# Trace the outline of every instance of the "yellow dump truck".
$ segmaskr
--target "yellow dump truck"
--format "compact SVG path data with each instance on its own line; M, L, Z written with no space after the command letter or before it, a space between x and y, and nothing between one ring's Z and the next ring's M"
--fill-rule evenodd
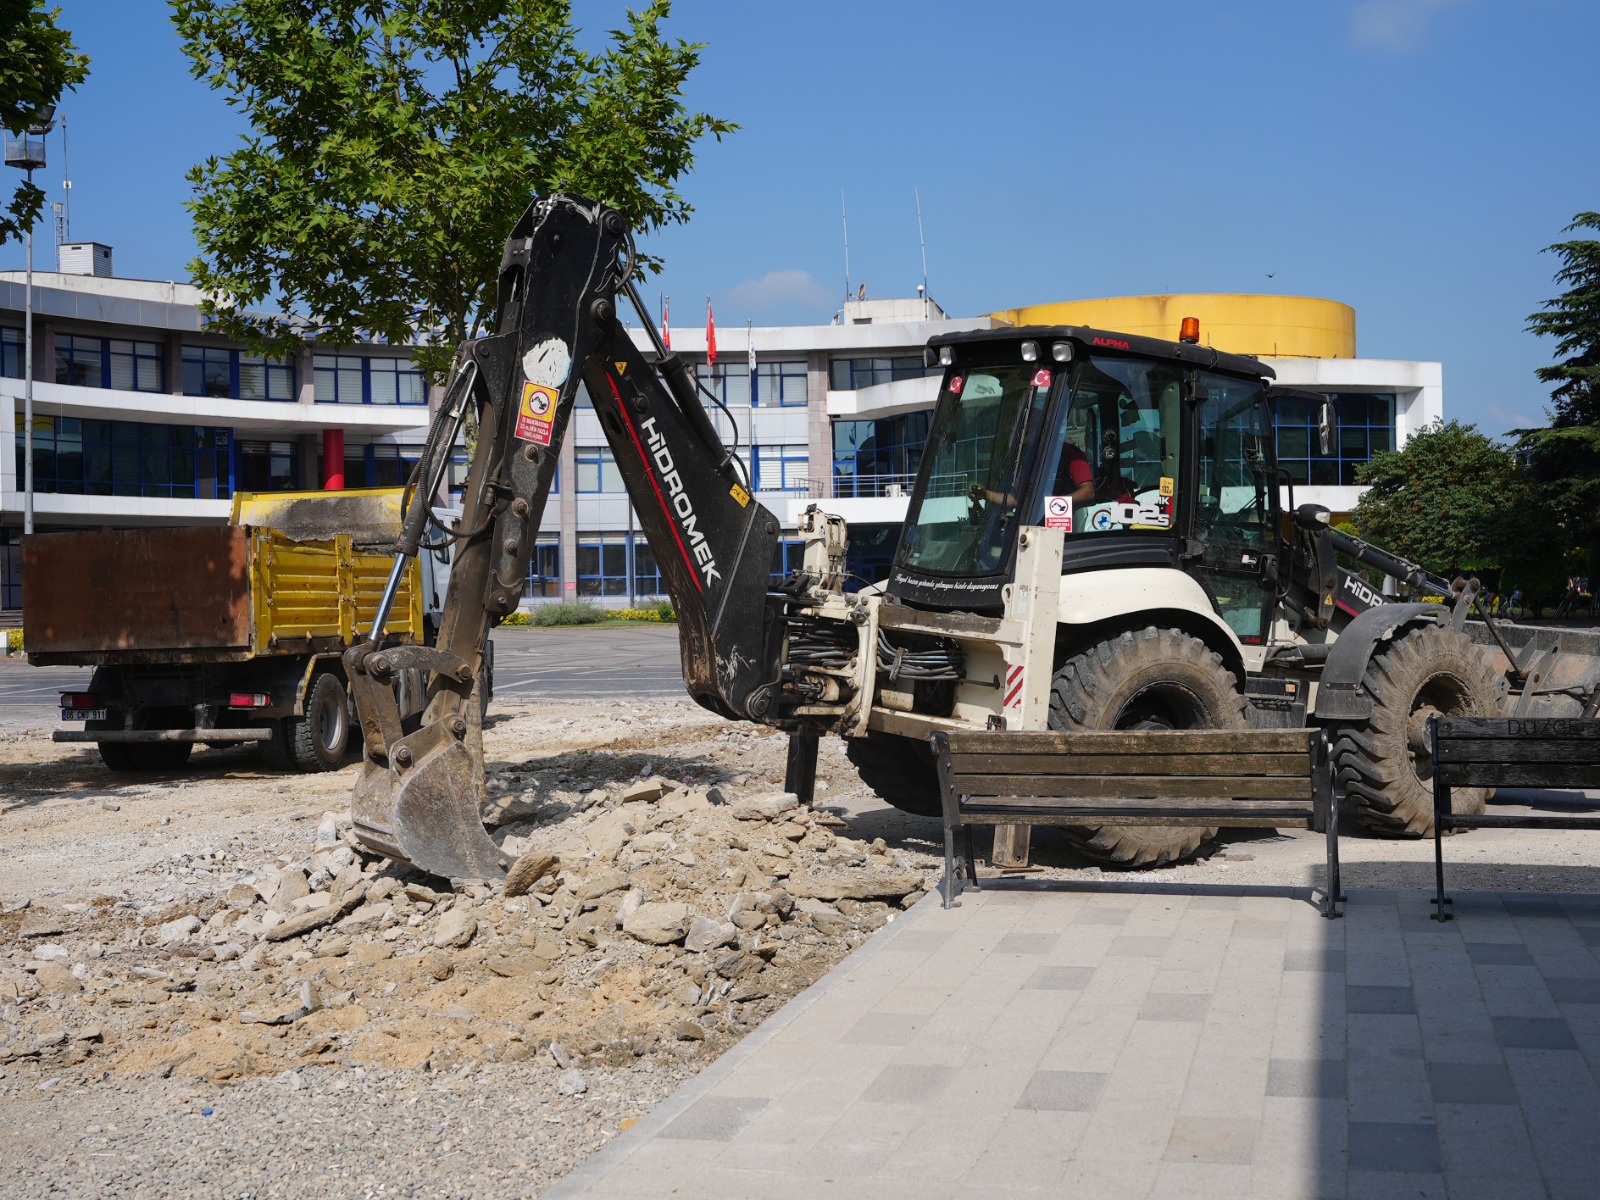
M84 727L56 731L56 742L94 742L111 770L174 769L185 764L196 742L214 747L259 741L278 765L306 771L330 770L341 762L358 727L351 719L341 654L370 627L391 568L393 543L401 527L401 489L369 489L334 492L235 494L229 525L40 534L24 540L24 636L30 663L94 666L88 690L62 694L62 719ZM386 625L385 644L426 643L443 592L446 561L425 553L410 563ZM398 684L409 711L420 702L420 690L404 678Z

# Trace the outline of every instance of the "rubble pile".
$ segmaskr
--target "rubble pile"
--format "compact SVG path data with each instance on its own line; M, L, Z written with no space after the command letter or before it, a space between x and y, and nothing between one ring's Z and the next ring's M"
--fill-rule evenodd
M932 887L937 863L930 856L843 837L791 795L758 792L741 776L709 787L649 774L626 781L584 779L582 769L544 763L496 778L487 815L496 840L516 862L505 885L457 887L370 856L353 838L346 817L327 812L305 850L263 865L236 847L175 856L154 898L101 893L53 908L16 899L0 915L0 1065L229 1081L320 1065L437 1069L467 1063L543 1061L558 1071L561 1094L582 1095L586 1068L712 1058Z

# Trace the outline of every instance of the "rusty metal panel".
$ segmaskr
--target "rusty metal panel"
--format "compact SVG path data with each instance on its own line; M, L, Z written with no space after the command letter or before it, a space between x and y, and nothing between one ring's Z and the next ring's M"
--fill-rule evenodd
M43 534L23 539L23 596L26 645L32 659L126 651L130 661L182 658L194 650L230 650L247 654L252 642L248 543L245 529L215 525L210 527Z

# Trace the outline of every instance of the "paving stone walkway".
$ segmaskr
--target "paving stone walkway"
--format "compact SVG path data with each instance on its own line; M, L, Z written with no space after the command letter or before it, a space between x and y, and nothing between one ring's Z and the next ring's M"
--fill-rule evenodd
M1433 923L1422 892L1351 891L1345 920L1321 920L1309 892L1116 886L1103 891L983 890L946 912L930 897L548 1194L551 1199L865 1197L874 1200L1015 1197L1372 1197L1590 1200L1600 1190L1600 897L1456 893L1454 923Z

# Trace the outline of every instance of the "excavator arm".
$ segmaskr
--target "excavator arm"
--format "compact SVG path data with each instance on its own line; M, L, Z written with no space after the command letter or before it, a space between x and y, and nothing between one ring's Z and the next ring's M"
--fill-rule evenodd
M621 216L604 205L561 194L534 200L509 235L500 271L494 333L464 344L416 470L393 579L424 544L429 510L468 412L476 412L478 430L465 484L455 560L434 646L381 649L389 599L381 603L370 635L344 658L365 739L365 759L352 804L356 835L373 851L455 879L494 879L509 865L480 823L484 776L477 684L488 630L518 604L562 444L583 382L678 615L684 679L697 702L732 719L778 722L785 597L767 594L780 522L754 498L699 400L690 369L658 343L655 363L641 355L616 312L619 298L629 299L655 336L628 278L634 257L631 237ZM417 728L403 727L393 685L396 672L411 666L429 671L428 702Z

